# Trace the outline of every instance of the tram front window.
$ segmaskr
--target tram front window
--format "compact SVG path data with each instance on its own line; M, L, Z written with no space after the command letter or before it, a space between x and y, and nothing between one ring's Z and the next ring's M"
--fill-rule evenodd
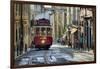
M41 35L46 35L46 29L45 28L41 28Z
M47 28L47 35L51 35L51 29L49 28Z
M36 35L40 35L40 28L36 28Z

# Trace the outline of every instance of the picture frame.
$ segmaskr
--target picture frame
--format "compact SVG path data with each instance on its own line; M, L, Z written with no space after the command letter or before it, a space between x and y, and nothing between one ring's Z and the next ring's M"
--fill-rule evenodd
M86 64L96 63L96 6L94 5L90 5L72 4L57 3L43 2L27 1L23 1L11 0L11 22L10 26L11 26L10 30L11 32L10 39L11 49L10 53L11 59L10 57L11 63L11 68L24 68L33 67L52 66L67 65ZM45 34L45 28L47 33ZM46 41L42 41L43 38ZM41 44L42 42L43 44L43 45ZM81 42L82 39L82 44ZM39 50L36 49L38 48ZM41 30L40 28L41 26Z

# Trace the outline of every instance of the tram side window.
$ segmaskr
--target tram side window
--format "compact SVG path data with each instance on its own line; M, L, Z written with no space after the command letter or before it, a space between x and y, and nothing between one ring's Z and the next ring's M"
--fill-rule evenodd
M46 35L46 29L45 28L41 28L41 35Z
M52 33L51 34L51 29L49 28L47 28L47 35L51 35Z
M40 28L36 28L36 35L39 35L40 34L40 30L39 32Z

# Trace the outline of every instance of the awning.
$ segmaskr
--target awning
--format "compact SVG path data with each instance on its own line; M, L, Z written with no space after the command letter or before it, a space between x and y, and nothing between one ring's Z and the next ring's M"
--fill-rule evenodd
M71 34L75 33L77 30L76 28L72 28L71 30Z

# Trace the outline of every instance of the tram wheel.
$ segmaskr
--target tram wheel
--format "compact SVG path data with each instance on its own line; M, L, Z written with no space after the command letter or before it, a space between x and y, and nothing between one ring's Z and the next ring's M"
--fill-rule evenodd
M49 50L50 46L46 46L48 47L45 47L45 50Z
M44 50L49 50L49 47L45 47Z
M41 50L41 48L37 48L40 50Z

